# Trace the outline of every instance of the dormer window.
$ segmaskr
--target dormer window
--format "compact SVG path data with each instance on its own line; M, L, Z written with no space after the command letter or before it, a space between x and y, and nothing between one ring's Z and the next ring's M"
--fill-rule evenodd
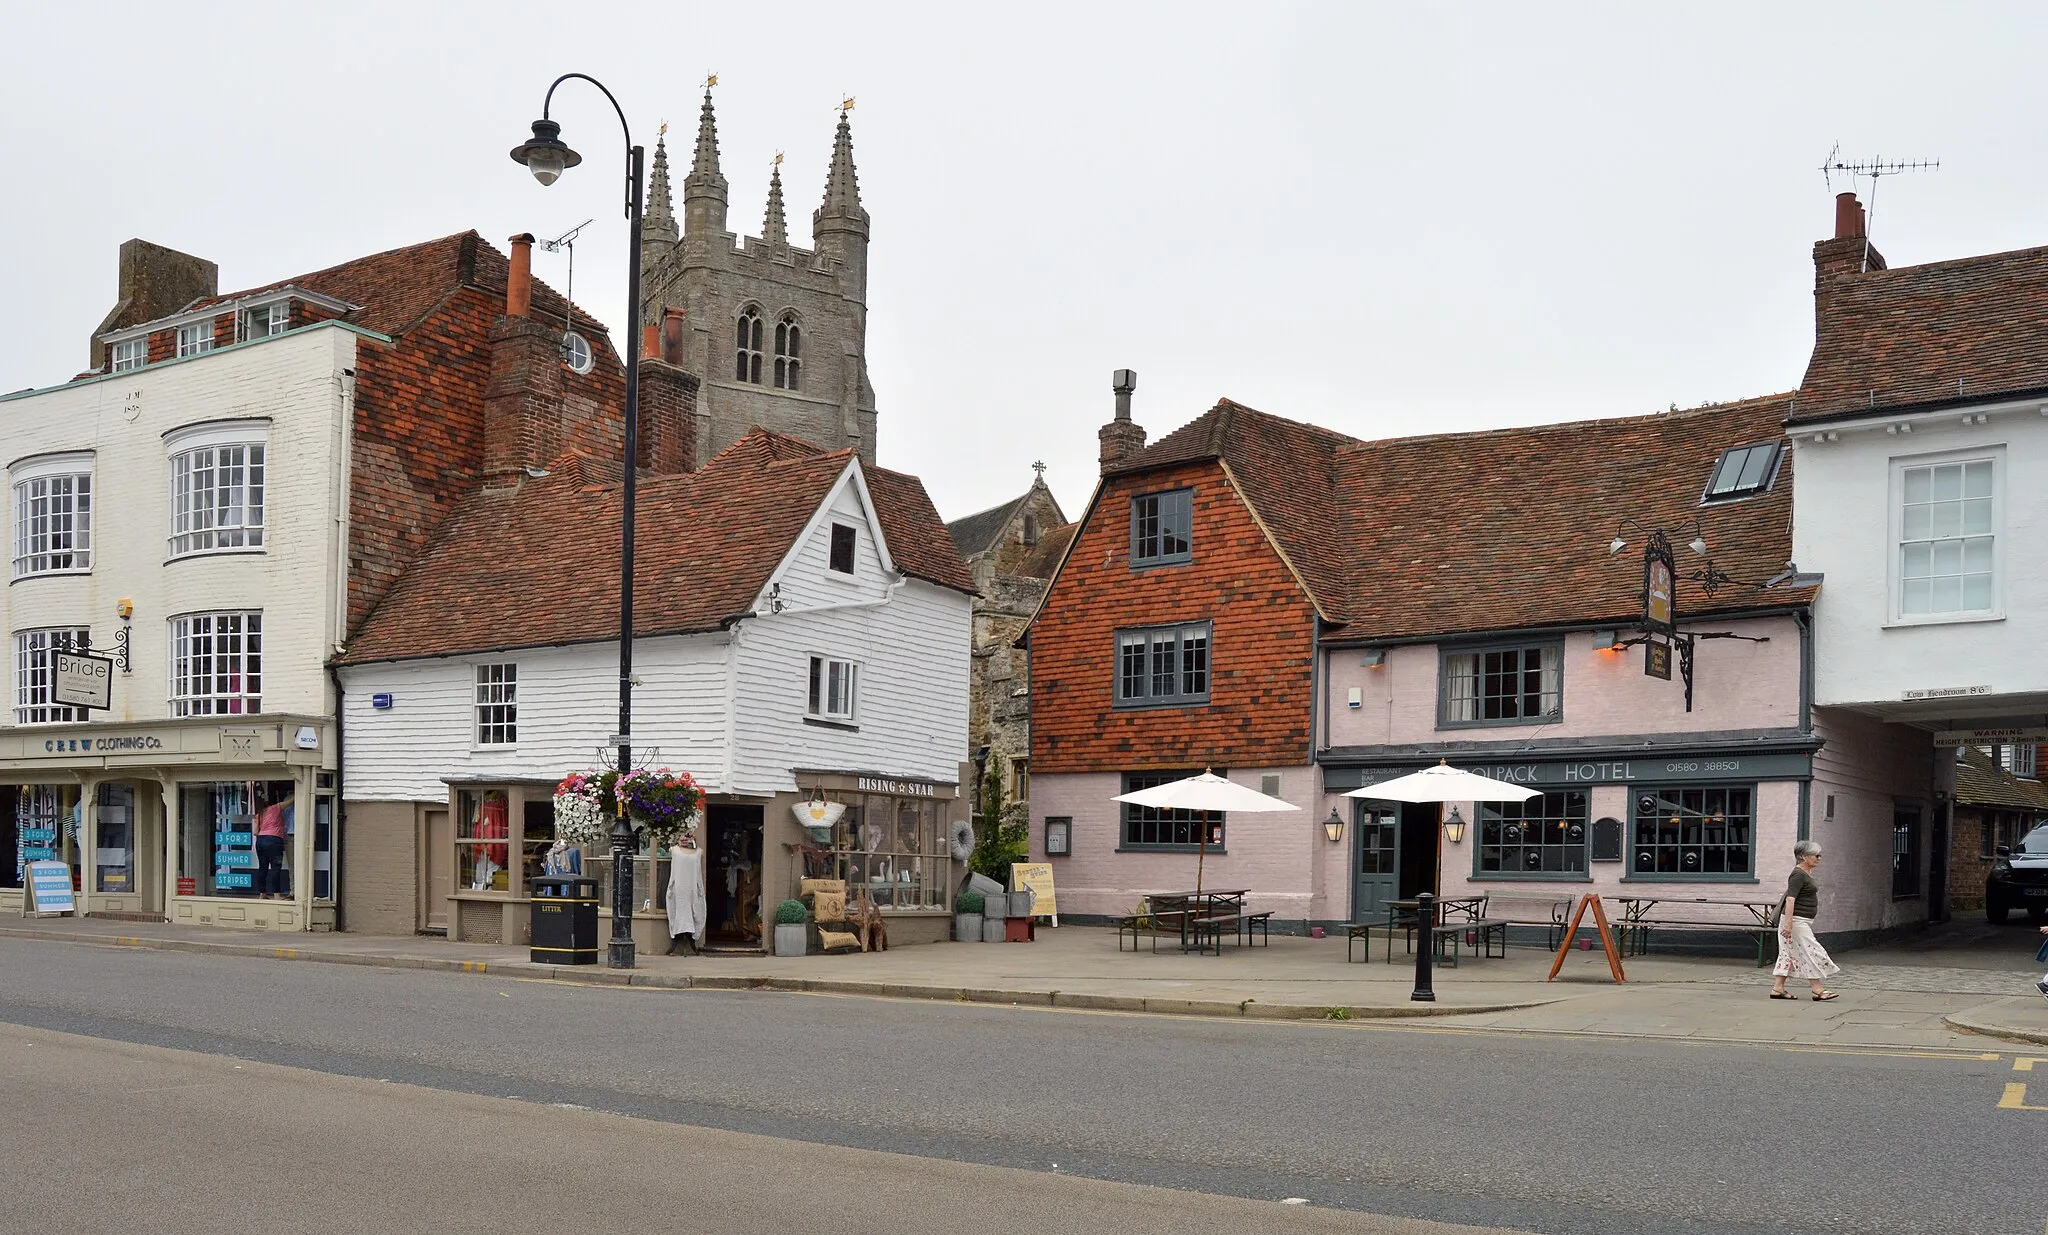
M147 364L148 352L148 338L144 336L113 343L111 347L112 372L123 372L139 368Z
M1774 480L1779 454L1779 443L1771 442L1731 448L1720 456L1703 497L1702 502L1715 502L1745 497L1767 491Z
M177 335L177 356L182 357L204 353L213 349L215 341L213 323L209 320L180 326Z
M245 310L242 315L242 337L246 340L260 339L283 333L287 329L289 321L289 302L283 300Z

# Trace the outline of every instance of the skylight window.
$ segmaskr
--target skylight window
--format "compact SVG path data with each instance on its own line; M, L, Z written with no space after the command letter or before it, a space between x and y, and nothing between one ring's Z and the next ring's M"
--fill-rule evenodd
M1718 501L1748 496L1768 490L1775 474L1779 450L1778 444L1774 442L1731 448L1720 456L1704 495L1703 501Z

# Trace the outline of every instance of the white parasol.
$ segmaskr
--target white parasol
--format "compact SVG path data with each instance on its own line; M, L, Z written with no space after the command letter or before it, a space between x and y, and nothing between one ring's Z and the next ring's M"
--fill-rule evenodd
M1111 800L1156 809L1232 812L1276 812L1301 810L1300 806L1256 791L1206 771L1199 775L1119 795ZM1201 889L1208 831L1206 824L1200 828L1196 890Z
M1522 801L1538 795L1541 791L1450 767L1447 763L1441 761L1438 765L1384 782L1350 791L1343 796L1415 803Z

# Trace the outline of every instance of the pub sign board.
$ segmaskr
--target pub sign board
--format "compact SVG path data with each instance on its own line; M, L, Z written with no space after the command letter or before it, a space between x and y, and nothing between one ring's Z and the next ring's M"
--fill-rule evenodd
M59 705L107 711L111 705L111 686L114 664L113 659L85 653L59 650L53 653L52 702Z
M1672 645L1668 642L1652 637L1644 641L1645 656L1644 665L1645 675L1669 681L1672 675L1671 666Z
M1648 632L1669 637L1675 633L1675 562L1669 547L1661 537L1654 537L1644 551L1643 613L1642 626ZM1668 671L1661 675L1668 679Z

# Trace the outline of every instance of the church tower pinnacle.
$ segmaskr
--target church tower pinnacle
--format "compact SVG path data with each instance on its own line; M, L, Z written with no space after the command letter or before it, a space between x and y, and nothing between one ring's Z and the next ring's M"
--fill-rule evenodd
M728 183L720 173L715 116L710 88L707 83L700 115L700 121L692 167L684 183L685 213L685 235L701 239L726 231L727 196Z
M673 244L680 238L673 212L668 164L665 146L665 123L658 138L649 181L647 203L643 220L643 240L662 240Z
M782 246L788 243L782 186L779 171L782 156L778 151L771 169L771 177L761 239L769 244Z
M821 256L837 259L845 268L858 298L864 300L867 247L869 240L869 214L861 205L853 154L849 115L855 100L848 98L842 102L823 202L813 215L813 242Z

